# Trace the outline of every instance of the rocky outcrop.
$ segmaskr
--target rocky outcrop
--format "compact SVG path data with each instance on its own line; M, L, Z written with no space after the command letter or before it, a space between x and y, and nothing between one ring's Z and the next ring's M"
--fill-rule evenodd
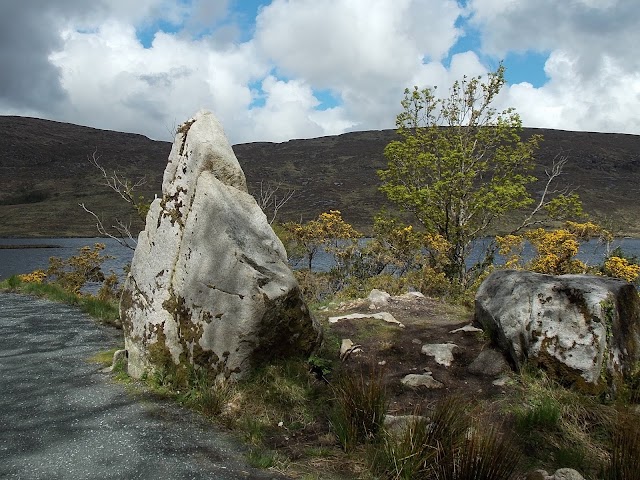
M310 353L319 343L320 330L303 301L296 281L288 265L284 247L270 227L265 216L247 189L244 175L219 123L210 112L199 112L196 116L179 127L163 178L162 197L152 202L146 221L146 228L140 235L122 297L121 310L130 375L138 378L148 369L190 365L206 369L220 377L239 377L252 367L276 358Z
M477 293L475 303L476 319L504 351L517 369L527 362L541 366L553 377L565 384L572 384L583 390L594 393L614 388L630 374L640 359L640 301L635 287L625 281L598 276L576 275L552 276L523 271L503 270L492 273L483 283Z

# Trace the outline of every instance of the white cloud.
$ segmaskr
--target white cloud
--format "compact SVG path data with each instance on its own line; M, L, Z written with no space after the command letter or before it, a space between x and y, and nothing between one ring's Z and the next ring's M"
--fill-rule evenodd
M264 104L260 106L254 106L249 112L249 120L240 137L240 141L284 141L294 138L309 138L342 133L354 124L346 118L346 113L342 107L337 107L318 110L320 103L309 84L299 80L282 81L269 74L263 81L261 87Z
M402 90L414 80L428 80L432 72L444 70L439 62L447 53L460 33L455 25L460 9L455 1L402 0L398 1L330 0L329 4L306 1L288 2L277 0L260 10L255 37L246 43L234 44L215 41L217 30L194 40L183 34L157 33L149 49L145 49L136 37L135 22L145 15L155 15L165 2L147 0L125 21L121 2L112 3L111 19L81 33L71 27L64 32L62 48L49 58L62 72L61 81L70 98L64 115L68 121L140 132L155 138L167 138L167 130L201 108L211 108L221 119L232 141L277 140L334 134L350 129L391 128L401 100ZM332 108L321 108L313 90L328 89L343 103ZM455 56L451 70L457 73L459 64L474 69L480 64L474 54ZM174 8L163 12L166 18L187 24L195 14ZM251 86L261 81L264 105L255 107ZM227 4L209 13L211 23L218 21L227 10Z
M455 1L365 0L329 0L322 2L314 0L299 0L295 2L275 0L267 7L263 8L257 20L255 40L265 54L274 61L280 71L287 76L300 76L311 82L315 87L337 89L370 87L404 80L419 66L425 56L435 60L443 59L459 34L454 25L460 11Z
M344 118L334 120L333 125L349 125L352 129L391 128L405 87L427 70L422 62L440 61L454 44L461 32L454 26L461 10L455 1L397 0L330 0L323 2L312 0L287 1L276 0L262 10L257 20L255 41L259 49L275 63L278 72L287 77L303 79L318 89L329 89L344 102L342 110L331 112L333 116L344 113Z
M165 33L158 33L150 49L145 49L139 42L131 25L113 21L103 24L96 32L82 33L74 31L64 32L64 48L51 56L51 60L62 72L62 84L69 95L69 105L66 111L67 120L90 124L104 128L116 128L143 133L154 138L169 139L167 129L187 118L201 108L209 108L215 111L230 132L234 132L234 125L242 121L238 114L247 110L252 100L249 83L266 72L266 65L258 60L250 44L244 44L223 50L212 50L205 41L196 42Z
M639 82L640 60L634 46L640 44L640 11L635 0L575 0L559 2L555 0L522 0L505 2L496 0L471 0L469 4L473 23L482 31L482 45L486 52L498 56L504 56L509 50L550 52L544 69L549 81L538 89L526 84L510 86L508 98L521 114L525 125L552 128L640 133L640 125L636 113L640 107L640 86Z
M210 108L220 117L232 142L297 138L341 133L346 130L392 128L405 87L438 85L442 95L456 78L484 74L510 52L540 51L549 56L544 68L549 81L538 89L527 83L507 86L499 101L505 106L515 106L527 125L560 128L640 133L636 112L640 109L640 58L634 50L640 41L638 0L469 0L464 8L454 0L274 0L259 10L254 32L240 30L247 20L237 9L246 5L238 0L192 0L188 2L164 0L95 0L61 0L52 2L0 5L0 53L6 61L0 73L0 113L36 115L103 128L139 132L155 138L169 139L168 130L201 108ZM459 53L448 58L457 39L464 35L467 21L480 32L482 51ZM156 33L150 48L143 48L137 34L163 23L171 24L177 33ZM328 91L339 103L330 109L319 101L321 91Z
M553 52L546 63L545 70L550 79L548 83L537 89L528 84L512 85L508 91L508 102L520 112L524 122L528 126L573 130L636 133L640 132L640 119L637 114L640 103L640 72L627 72L617 59L603 55L601 68L597 75L581 80L577 71L580 67L572 56L566 52L558 50Z

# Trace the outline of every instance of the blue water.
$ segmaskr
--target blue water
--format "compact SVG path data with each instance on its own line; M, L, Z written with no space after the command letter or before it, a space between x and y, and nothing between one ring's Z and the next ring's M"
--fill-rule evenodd
M108 274L112 271L123 277L123 269L132 259L133 251L122 246L112 239L98 238L49 238L27 239L0 238L0 245L54 245L58 248L0 249L0 281L14 274L27 273L37 269L47 269L49 258L53 256L67 258L78 253L78 249L84 246L92 246L96 243L104 243L106 247L103 253L112 257L106 260L103 265L103 271ZM606 246L595 239L582 245L578 258L590 265L597 265L602 263L607 254ZM619 246L627 255L640 257L640 239L628 238L621 238L613 241L609 247L610 251ZM313 266L315 270L324 271L329 270L334 264L333 257L323 252L319 252L314 259ZM477 242L469 260L470 264L476 261L482 253L486 242L481 240ZM522 255L526 258L531 258L531 250L526 248ZM304 260L300 265L307 265ZM498 257L497 264L501 261Z
M48 266L50 257L60 257L65 259L77 254L79 249L84 246L93 247L95 243L103 243L106 247L102 254L114 257L106 259L103 265L103 271L108 274L113 271L118 275L122 275L124 267L130 262L133 255L133 251L122 246L112 239L104 238L44 238L32 239L0 238L0 245L51 245L57 248L0 249L0 280L15 274L28 273L38 269L46 270Z

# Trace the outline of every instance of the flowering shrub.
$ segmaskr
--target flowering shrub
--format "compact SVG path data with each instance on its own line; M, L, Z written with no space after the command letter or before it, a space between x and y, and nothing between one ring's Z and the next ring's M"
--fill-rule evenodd
M93 248L86 246L79 249L79 254L66 259L55 257L49 258L49 267L47 271L50 283L52 280L65 290L72 293L78 294L84 285L90 281L104 281L104 275L101 270L101 265L107 257L100 254L106 245L100 243L96 243Z
M611 233L596 224L589 222L580 223L567 221L562 229L548 231L542 228L532 230L520 235L496 236L500 254L506 257L505 268L519 269L523 268L540 273L558 275L572 273L586 273L587 265L574 258L578 252L580 241L587 241L592 238L599 238L604 242L609 242L613 239ZM535 257L528 263L524 264L522 260L523 245L525 240L529 241L536 251Z
M579 243L575 234L568 230L563 229L548 231L541 228L526 233L525 236L531 243L537 251L537 256L528 264L528 269L540 273L558 275L570 273L584 273L586 270L586 265L582 262L574 258L578 251L579 247Z
M18 275L19 281L26 283L34 283L41 284L47 277L47 273L42 270L36 270L30 273Z
M608 276L624 279L629 282L636 282L640 275L640 265L635 264L630 262L628 259L617 256L611 256L605 261L603 271Z

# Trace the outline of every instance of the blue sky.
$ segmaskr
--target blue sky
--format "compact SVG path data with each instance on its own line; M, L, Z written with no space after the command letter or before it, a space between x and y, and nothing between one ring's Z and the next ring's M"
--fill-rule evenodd
M80 0L58 0L54 2L3 2L0 8L0 54L5 62L0 77L0 114L34 116L109 129L141 133L155 139L169 140L171 128L205 107L219 116L232 142L273 141L337 134L353 130L392 128L404 87L437 85L441 93L463 75L484 75L504 62L508 84L503 88L496 107L515 107L526 126L640 134L640 59L634 48L639 42L640 7L635 0L464 0L186 0L154 0L87 2Z

